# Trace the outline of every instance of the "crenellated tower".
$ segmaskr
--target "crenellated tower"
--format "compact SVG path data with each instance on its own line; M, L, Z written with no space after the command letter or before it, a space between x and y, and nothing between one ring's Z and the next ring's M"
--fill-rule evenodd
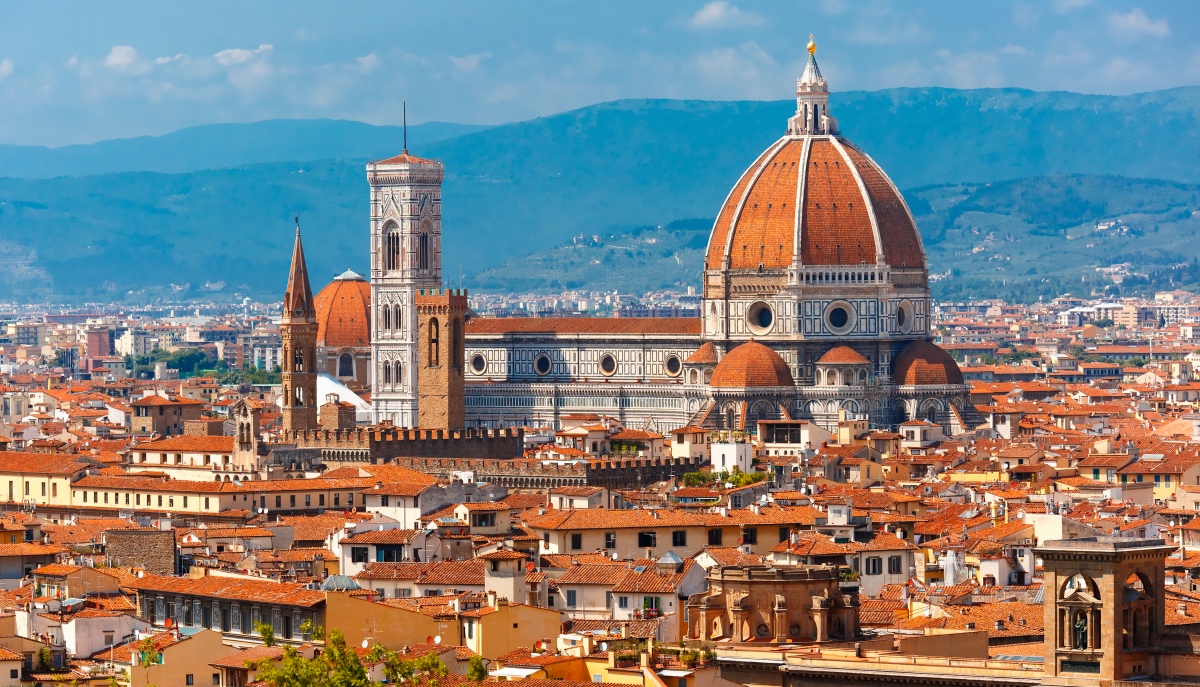
M316 340L318 328L315 305L310 285L302 243L298 219L296 235L287 289L284 295L280 331L283 350L281 358L282 378L282 428L286 431L303 431L317 428L316 357Z
M419 328L415 295L421 290L438 290L441 282L441 186L444 176L444 165L438 161L415 157L405 149L400 155L366 165L371 197L371 293L372 401L376 422L389 421L400 427L415 427L419 424L417 369Z

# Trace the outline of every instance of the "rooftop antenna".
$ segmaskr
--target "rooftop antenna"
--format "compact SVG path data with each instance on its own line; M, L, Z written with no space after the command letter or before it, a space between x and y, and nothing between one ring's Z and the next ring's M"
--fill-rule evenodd
M403 134L403 152L407 154L407 129L406 106L406 100L402 100Z
M296 231L298 236L300 232L300 225L298 213L295 217Z

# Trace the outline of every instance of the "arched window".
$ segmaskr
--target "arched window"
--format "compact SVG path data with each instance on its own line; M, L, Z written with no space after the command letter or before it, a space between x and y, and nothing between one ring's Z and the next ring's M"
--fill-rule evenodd
M397 330L403 329L403 323L401 307L398 304L393 307L393 328Z
M426 226L422 226L422 231L419 235L418 240L418 267L422 270L429 270L429 236Z
M386 306L382 306L382 329L387 330L391 329L391 311L390 307Z
M428 363L429 367L438 367L440 363L440 327L439 322L435 317L429 320Z
M384 228L383 263L384 270L396 270L402 268L402 260L401 239L397 225L393 222L389 222Z
M293 361L293 371L298 372L303 372L304 370L303 348L296 348L294 352Z
M394 363L394 379L396 385L403 385L403 368L401 363L398 361Z
M460 359L459 350L462 339L461 334L461 322L455 318L451 323L451 331L452 337L450 351L452 367L456 369L460 367Z
M338 377L354 377L354 365L353 356L348 352L343 352L338 359Z
M382 365L382 379L384 384L391 384L392 380L391 367L390 363L384 362Z

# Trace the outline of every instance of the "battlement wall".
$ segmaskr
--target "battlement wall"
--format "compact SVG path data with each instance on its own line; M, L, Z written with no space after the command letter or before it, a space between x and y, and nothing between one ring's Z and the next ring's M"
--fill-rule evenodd
M366 452L371 462L383 462L400 457L439 458L518 458L524 453L524 430L517 428L448 430L376 428L357 428L346 430L314 430L284 433L283 440L303 448L315 448L324 450Z

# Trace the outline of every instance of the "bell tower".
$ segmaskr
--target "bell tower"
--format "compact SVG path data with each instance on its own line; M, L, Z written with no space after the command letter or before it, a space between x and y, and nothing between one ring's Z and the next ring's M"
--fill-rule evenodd
M1165 560L1175 549L1159 539L1129 539L1108 537L1046 541L1034 551L1044 562L1045 628L1044 640L1045 658L1042 684L1083 687L1154 675L1157 671L1155 652L1164 623Z
M305 431L317 428L316 367L316 338L318 330L315 307L310 285L302 243L298 217L296 235L287 289L284 295L280 331L282 343L282 430L287 431Z
M444 176L444 164L412 155L405 149L400 155L366 165L371 197L371 291L372 403L376 422L389 421L399 427L418 427L418 377L417 370L419 328L415 297L420 290L438 291L441 281L441 186Z
M419 327L419 357L416 364L419 382L419 427L423 429L460 429L464 428L465 402L465 350L464 333L468 307L467 291L459 290L419 291L416 298Z

